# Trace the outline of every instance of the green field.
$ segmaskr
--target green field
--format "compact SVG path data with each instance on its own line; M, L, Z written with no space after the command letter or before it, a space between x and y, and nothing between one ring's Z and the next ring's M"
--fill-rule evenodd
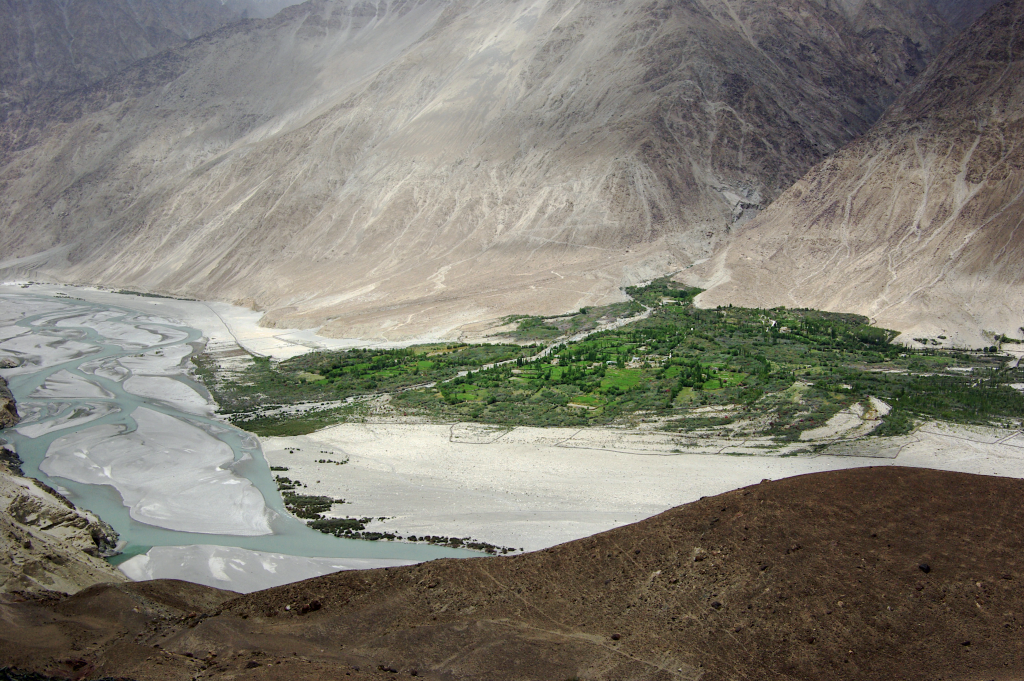
M298 414L265 415L273 406L336 400L356 395L390 394L390 408L399 414L425 416L438 421L471 421L504 425L579 426L629 423L638 418L658 418L665 429L684 431L760 420L760 432L737 431L737 435L771 435L781 441L797 439L803 430L819 427L839 411L875 395L895 407L879 432L894 434L908 431L920 417L967 423L1019 424L1024 416L1024 396L1010 385L1024 382L1024 370L1004 367L1004 358L986 349L953 352L935 348L914 351L892 343L895 332L873 327L861 316L811 310L724 308L703 311L690 304L698 290L678 287L664 279L629 291L640 308L651 308L651 315L615 330L594 333L581 342L557 345L542 359L539 345L428 345L401 350L313 353L279 363L256 359L246 374L230 378L218 375L214 363L200 361L200 371L222 408L239 425L260 434L297 434L366 415L362 402ZM560 332L610 318L605 307L558 319ZM691 415L692 410L711 406L729 407L731 416ZM635 310L626 303L619 312Z

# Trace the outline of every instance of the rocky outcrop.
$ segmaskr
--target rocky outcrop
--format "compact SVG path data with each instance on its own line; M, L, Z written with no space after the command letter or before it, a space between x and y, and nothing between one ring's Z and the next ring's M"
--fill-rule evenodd
M964 34L951 43L870 132L812 170L739 235L702 274L710 289L697 300L700 305L796 306L862 313L878 324L906 332L910 337L945 335L951 342L972 347L993 345L995 336L1020 337L1024 314L1024 152L1024 2L1014 0L997 5Z
M956 30L924 0L853 2L749 0L558 2L404 0L377 2L312 0L265 21L237 24L159 55L0 130L0 248L6 255L4 274L108 284L200 298L255 301L270 325L306 327L326 322L329 335L395 338L443 334L516 312L555 313L621 298L620 286L678 269L711 253L816 163L870 127Z
M53 591L72 593L96 583L124 581L125 577L102 558L117 554L118 534L112 527L90 512L78 509L66 498L44 483L23 476L20 457L0 439L0 594L15 591ZM7 428L19 422L15 401L4 378L0 377L0 425Z
M16 425L20 420L14 397L8 387L7 381L2 377L0 377L0 430Z
M0 448L0 593L43 591L74 593L93 584L124 581L126 577L101 558L117 553L118 535L112 528L90 512L81 510L53 489L38 481L21 476L16 455L8 448Z

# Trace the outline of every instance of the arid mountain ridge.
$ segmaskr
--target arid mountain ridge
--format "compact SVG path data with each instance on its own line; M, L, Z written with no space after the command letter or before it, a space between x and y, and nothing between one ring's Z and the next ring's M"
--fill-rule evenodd
M712 281L712 288L698 299L702 305L733 304L769 307L780 305L860 312L884 325L931 338L954 329L951 341L974 347L991 344L998 335L1021 338L1024 317L1024 159L1024 2L1004 2L952 43L870 132L816 167L740 233L698 276Z
M725 0L644 3L401 0L387 3L313 0L264 21L239 23L165 52L4 126L0 174L1 270L6 278L35 276L242 302L267 311L267 324L318 327L328 335L393 338L460 333L514 312L555 313L621 298L620 286L680 269L715 253L741 225L788 188L812 166L867 130L966 20L946 3Z

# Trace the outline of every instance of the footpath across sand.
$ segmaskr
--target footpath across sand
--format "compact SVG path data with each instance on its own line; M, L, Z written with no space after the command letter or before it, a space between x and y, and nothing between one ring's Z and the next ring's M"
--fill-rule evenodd
M551 546L641 520L682 504L761 481L835 469L883 465L898 465L1024 478L1024 435L1014 431L927 424L911 436L900 438L868 438L840 444L814 456L733 456L665 453L662 448L622 450L622 432L615 429L589 429L585 447L573 438L577 430L518 428L507 432L481 427L394 423L342 424L307 436L263 439L264 452L270 465L289 469L278 474L303 482L301 493L344 498L347 503L334 507L334 516L382 518L367 529L392 531L404 536L426 534L475 539L527 551ZM602 439L615 449L601 448ZM343 465L318 461L344 461Z

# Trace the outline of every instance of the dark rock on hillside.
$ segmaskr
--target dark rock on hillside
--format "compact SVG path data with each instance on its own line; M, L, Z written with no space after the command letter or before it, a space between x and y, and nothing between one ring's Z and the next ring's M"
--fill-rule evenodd
M13 395L8 387L7 381L2 377L0 377L0 430L16 425L20 420L15 400Z
M23 462L14 451L7 447L3 446L4 442L0 440L0 467L4 467L12 473L18 476L23 476L21 466Z
M634 525L535 553L513 557L437 561L406 568L340 573L238 598L212 589L163 581L91 588L69 599L0 603L0 616L17 626L0 628L0 664L49 673L63 669L72 652L106 674L139 678L376 679L413 675L429 679L614 679L618 680L729 679L1014 679L1024 674L1024 540L1021 536L1023 480L888 467L833 472L763 483L681 507ZM65 633L61 638L43 634L56 628Z

